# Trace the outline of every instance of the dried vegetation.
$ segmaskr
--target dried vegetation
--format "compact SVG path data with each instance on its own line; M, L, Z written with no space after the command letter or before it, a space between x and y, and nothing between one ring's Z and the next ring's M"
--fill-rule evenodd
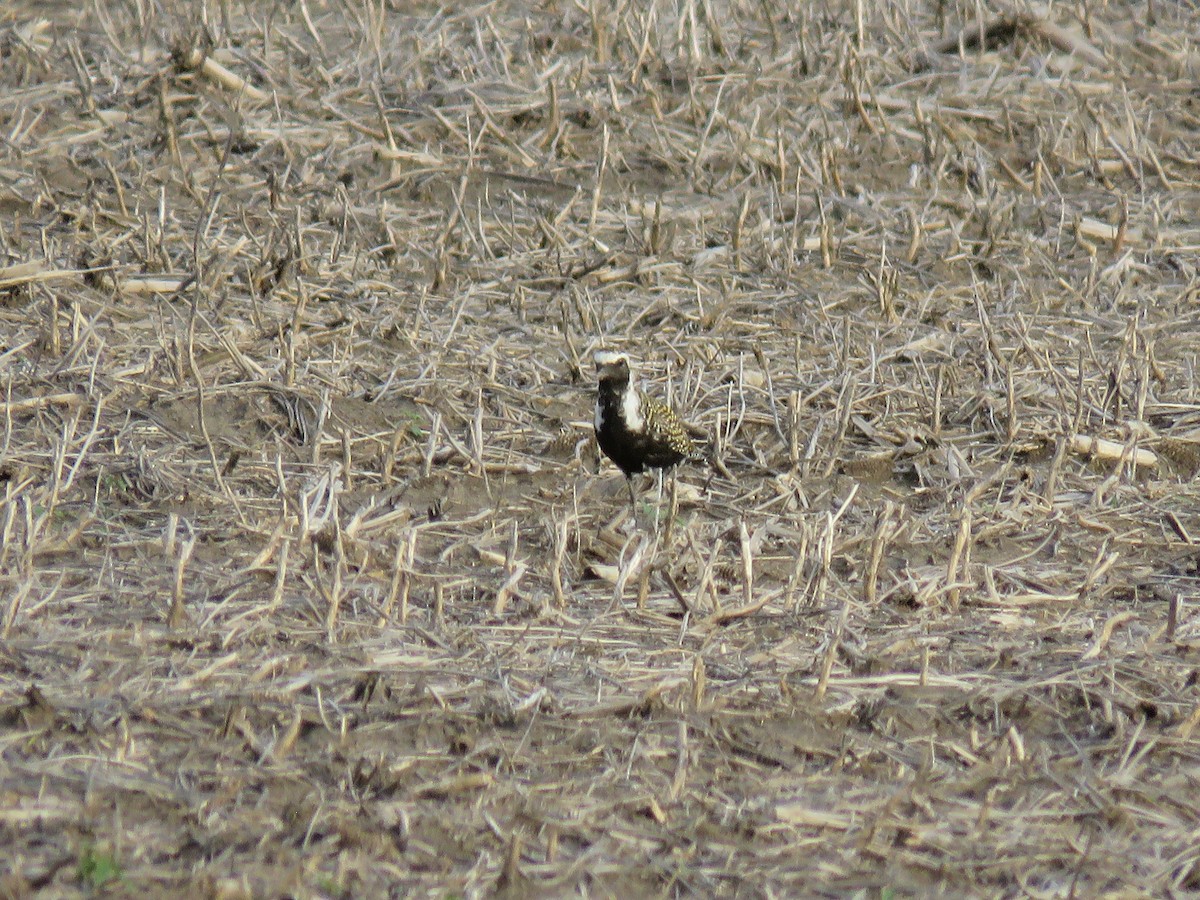
M1056 5L730 2L496 4L14 2L0 9L0 738L0 893L207 893L213 896L585 896L975 893L1046 896L1189 892L1200 887L1200 610L1196 609L1200 495L1200 280L1200 60L1194 8L1178 2ZM645 513L663 525L630 530L621 475L597 460L590 434L591 352L603 345L632 351L653 389L715 438L728 474L689 469Z

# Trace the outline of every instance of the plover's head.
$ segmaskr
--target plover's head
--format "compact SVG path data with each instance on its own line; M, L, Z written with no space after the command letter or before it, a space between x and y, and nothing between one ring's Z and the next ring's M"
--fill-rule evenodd
M628 385L631 377L631 367L627 356L618 352L602 350L595 353L594 358L598 379L602 385L618 388Z

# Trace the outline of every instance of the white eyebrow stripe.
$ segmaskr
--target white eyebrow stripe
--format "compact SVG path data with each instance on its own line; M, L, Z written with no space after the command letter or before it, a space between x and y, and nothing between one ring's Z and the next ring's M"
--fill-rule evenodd
M626 359L625 355L618 352L601 350L594 353L594 361L596 365L604 366L617 363Z

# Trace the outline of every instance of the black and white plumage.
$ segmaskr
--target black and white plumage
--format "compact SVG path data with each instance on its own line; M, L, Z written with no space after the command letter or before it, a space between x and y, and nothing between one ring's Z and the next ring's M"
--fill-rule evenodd
M636 513L636 501L632 480L633 475L652 469L666 469L686 460L701 459L703 455L693 442L680 418L665 404L648 396L633 385L630 363L625 355L610 351L599 351L595 355L598 384L594 424L598 444L602 451L625 474L629 487L631 501Z

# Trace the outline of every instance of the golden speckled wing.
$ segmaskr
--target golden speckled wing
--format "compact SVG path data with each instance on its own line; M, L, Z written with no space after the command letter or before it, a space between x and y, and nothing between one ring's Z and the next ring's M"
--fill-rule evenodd
M685 459L698 458L700 454L677 415L666 405L641 393L641 408L645 423L644 427L653 458L646 463L651 466L672 465Z

